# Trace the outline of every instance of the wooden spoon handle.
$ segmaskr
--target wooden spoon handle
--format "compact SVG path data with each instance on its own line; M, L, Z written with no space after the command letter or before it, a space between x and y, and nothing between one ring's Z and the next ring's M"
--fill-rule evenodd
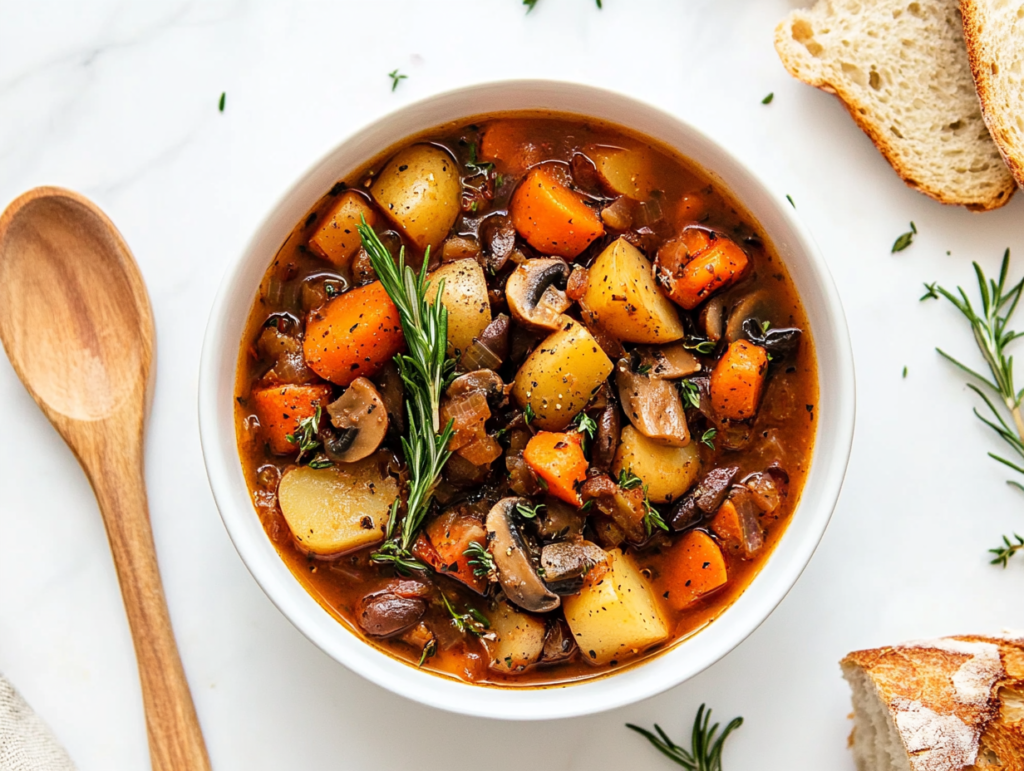
M123 425L125 431L109 430L90 458L82 457L98 500L105 523L136 652L146 719L152 768L156 771L210 771L210 762L174 637L156 559L144 481L141 426L136 436L124 436L120 442L116 435L135 432Z

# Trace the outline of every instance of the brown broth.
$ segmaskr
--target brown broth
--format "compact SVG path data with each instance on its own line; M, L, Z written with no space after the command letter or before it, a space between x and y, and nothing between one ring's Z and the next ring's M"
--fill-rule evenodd
M587 145L646 146L657 154L656 174L663 212L672 210L684 193L699 191L707 203L708 217L700 223L727 234L743 244L754 266L747 278L722 293L726 298L742 296L753 289L766 289L774 327L797 326L804 333L797 353L772 373L753 430L754 439L748 448L736 452L700 447L705 470L721 463L740 466L742 475L763 470L770 461L778 461L789 474L790 485L776 522L766 526L765 546L749 561L726 552L729 583L684 610L662 609L674 636L667 642L617 666L591 667L581 655L568 662L535 667L513 676L489 670L481 644L470 636L425 661L424 670L480 684L537 687L596 677L664 651L713 622L753 581L782 535L799 500L812 453L815 436L814 415L818 400L816 359L806 316L784 265L763 232L745 209L691 162L667 148L627 130L577 116L518 112L514 117L526 119L535 160L568 162ZM294 460L269 454L246 401L268 366L256 353L255 342L269 315L288 312L302 318L303 280L313 276L330 280L337 292L351 287L354 277L312 254L305 246L320 214L334 197L328 192L296 227L269 266L252 309L241 346L236 379L236 423L240 458L258 515L280 555L303 586L339 623L363 637L354 617L355 604L388 570L369 563L370 548L332 559L307 557L293 538L276 502L276 481ZM478 141L479 127L502 116L490 115L435 128L382 153L343 181L349 188L364 189L366 180L399 148L420 140L446 147L460 162L466 162L469 143ZM517 178L507 174L490 202L478 197L478 212L463 211L451 233L476 233L481 216L505 208ZM658 536L650 547L629 550L660 596L667 538ZM420 652L400 640L363 638L383 651L415 666ZM483 607L486 601L451 579L442 577L446 594L455 601ZM575 261L586 266L615 237L605 234ZM666 234L657 232L647 237L645 252L650 258ZM404 241L414 265L423 258ZM503 474L501 458L494 465Z

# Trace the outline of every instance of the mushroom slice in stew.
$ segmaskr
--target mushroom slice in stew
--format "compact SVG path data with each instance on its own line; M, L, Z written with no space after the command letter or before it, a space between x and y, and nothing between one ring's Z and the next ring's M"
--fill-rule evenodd
M367 457L377 450L385 436L388 425L388 414L381 396L371 381L364 377L359 377L351 383L341 397L326 407L334 428L340 429L341 434L325 441L325 450L332 461L345 463L357 461Z
M572 305L565 292L571 269L563 260L551 258L528 259L518 266L507 281L505 292L510 312L515 320L533 329L555 331L560 325L560 316Z
M558 608L561 602L560 597L549 590L538 574L520 525L521 518L516 512L517 505L529 505L525 498L507 497L495 504L487 515L486 524L489 549L493 557L499 581L509 600L522 609L533 612L547 612Z
M566 621L562 618L555 618L549 620L545 635L543 647L539 664L553 664L568 660L574 656L578 648Z
M696 486L683 497L673 509L670 524L675 531L681 531L700 523L707 516L718 510L728 493L739 471L737 466L715 468L707 473Z
M376 637L387 637L401 633L418 624L427 609L426 597L429 593L429 585L413 580L391 580L376 591L366 595L357 603L356 610L357 621L366 634Z
M686 377L701 372L701 364L692 353L685 348L683 342L657 347L639 347L637 351L640 359L640 367L653 378L659 378L670 380Z
M541 564L544 580L550 590L559 595L576 594L582 586L585 576L594 566L607 560L607 554L597 545L585 540L567 540L544 546L541 553Z
M690 437L681 396L672 382L633 371L628 359L619 359L616 369L616 380L623 409L636 430L645 436L660 443L680 447L688 446Z

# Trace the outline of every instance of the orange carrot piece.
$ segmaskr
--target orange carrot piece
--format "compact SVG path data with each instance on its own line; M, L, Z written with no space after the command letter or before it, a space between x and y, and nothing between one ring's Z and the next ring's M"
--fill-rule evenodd
M668 604L678 610L684 609L702 597L727 583L728 577L725 561L720 548L707 533L697 530L691 530L683 535L669 550L664 568L657 580L658 589Z
M299 421L314 416L317 406L326 407L331 397L331 387L326 385L293 385L289 384L270 387L252 391L250 403L260 422L261 434L273 453L279 455L294 454L298 449L298 445L289 441L287 436L296 432Z
M338 266L345 266L362 243L356 228L363 216L370 227L375 225L377 218L376 213L362 194L350 190L340 195L332 207L321 217L309 242L309 247L314 253Z
M711 239L705 231L695 228L686 228L673 249L661 248L656 261L656 274L659 282L671 299L685 309L692 310L717 291L729 287L744 276L749 265L749 260L743 249L730 239L721 235Z
M731 420L748 420L756 415L765 386L768 360L766 349L741 339L733 342L712 370L709 388L712 409L719 418Z
M309 315L303 344L305 358L310 368L320 376L336 384L347 386L359 376L372 376L397 353L405 347L398 311L381 283L377 282L353 289L340 295Z
M560 256L569 259L575 258L593 241L604 234L604 228L600 217L584 203L583 199L563 184L547 169L542 166L530 171L513 194L510 206L512 222L517 232L525 238L528 243L543 254Z
M523 453L524 460L545 482L550 494L577 507L583 504L577 489L586 478L586 472L589 465L583 452L581 435L577 432L565 433L540 431L530 439Z
M439 566L435 566L435 570L441 574L458 580L480 594L485 592L487 584L485 579L474 574L474 566L469 564L471 557L465 556L465 552L474 542L485 547L487 534L481 522L475 518L459 511L453 510L443 514L430 522L425 528L425 533L439 559Z
M484 127L479 148L479 158L484 161L497 163L499 170L514 174L522 173L531 165L541 160L541 149L531 141L530 122L516 119L503 119L491 122Z
M711 530L726 549L739 552L743 547L743 528L740 520L739 513L731 499L726 499L721 505L709 525Z

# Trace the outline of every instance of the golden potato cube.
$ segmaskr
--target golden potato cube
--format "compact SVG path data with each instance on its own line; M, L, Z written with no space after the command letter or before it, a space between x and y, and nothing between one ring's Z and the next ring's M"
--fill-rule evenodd
M359 462L319 469L302 466L290 468L280 480L278 496L283 516L296 540L302 548L318 555L336 555L381 542L392 504L399 492L395 478L380 473L378 462L372 457Z
M520 611L508 602L502 601L489 615L490 627L489 632L493 634L493 638L487 637L482 638L488 653L489 667L495 671L507 674L521 672L538 661L543 650L546 627L545 622L533 615Z
M596 259L588 272L588 287L580 303L594 322L620 340L638 343L666 343L681 339L686 334L675 306L661 291L654 280L652 264L639 250L623 238L619 238L605 249Z
M513 394L521 408L531 407L534 417L531 424L548 431L557 431L565 428L586 405L612 371L614 365L585 326L563 315L560 328L542 341L521 366L515 378Z
M442 279L445 283L441 299L448 311L448 342L456 351L456 357L466 350L475 338L480 335L492 320L485 275L479 263L472 259L463 259L445 264L428 276L431 283L431 299L437 298L437 288Z
M563 606L566 619L585 661L597 665L604 665L613 660L622 661L668 639L669 632L659 601L631 559L617 548L608 552L611 569L593 585L585 584L580 594L563 598Z
M340 195L337 200L320 219L315 232L309 242L309 247L314 253L338 266L346 265L361 245L361 241L357 228L363 217L371 228L376 224L377 216L374 210L361 194L350 190Z
M598 174L605 186L613 192L637 201L648 201L657 184L654 169L654 155L651 150L642 147L626 148L602 145L595 145L586 149L585 153L595 164Z
M627 426L622 429L619 445L614 462L613 469L616 475L623 470L628 470L640 478L646 487L650 501L654 503L668 503L678 499L697 481L701 466L697 441L691 441L685 448L661 444L643 435L632 426Z
M448 234L460 211L462 184L456 162L447 152L433 145L415 144L402 150L385 166L372 185L371 194L376 203L420 250L437 249Z

